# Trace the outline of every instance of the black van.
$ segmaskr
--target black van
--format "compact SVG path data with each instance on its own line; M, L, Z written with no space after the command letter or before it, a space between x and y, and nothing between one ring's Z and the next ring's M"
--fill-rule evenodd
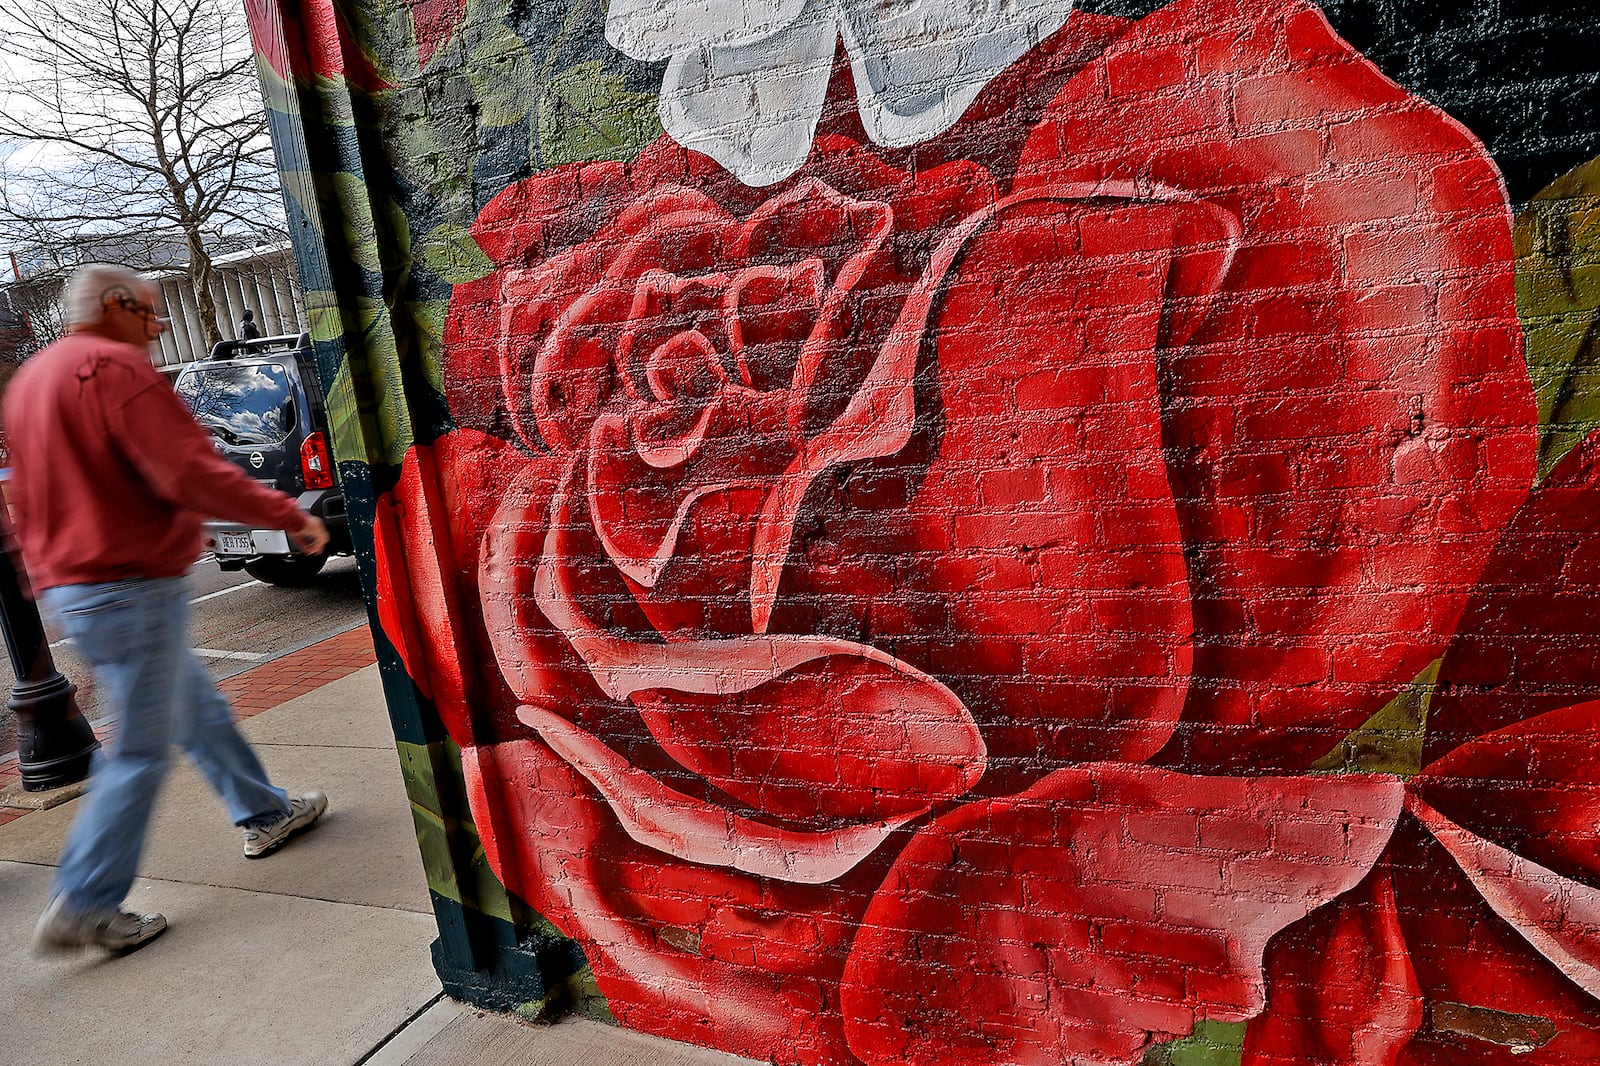
M309 334L220 342L207 360L186 365L175 378L175 389L213 439L217 450L261 483L298 497L301 508L323 519L331 535L328 553L350 554L352 550L344 503L331 453L326 412ZM283 531L255 529L232 523L212 521L205 524L222 570L245 570L258 580L286 587L307 584L322 568L328 555L300 555Z

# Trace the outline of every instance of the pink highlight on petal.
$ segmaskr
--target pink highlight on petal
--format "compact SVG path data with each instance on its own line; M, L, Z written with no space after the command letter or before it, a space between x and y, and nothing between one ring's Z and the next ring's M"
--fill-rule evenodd
M1591 995L1600 996L1600 890L1566 877L1469 832L1442 815L1413 792L1407 796L1407 810L1420 820L1451 856L1493 910L1563 973Z
M824 884L845 875L875 850L899 826L916 816L916 812L882 822L851 825L824 832L798 832L769 826L670 789L648 773L635 768L595 736L551 712L523 704L517 716L598 790L633 840L683 860L801 884Z
M873 1066L941 1066L953 1062L1057 1063L1062 1061L1137 1064L1151 1042L1188 1035L1197 1020L1243 1021L1265 1008L1263 954L1272 936L1363 881L1394 833L1404 797L1400 780L1379 776L1211 778L1124 764L1098 763L1057 771L1020 796L968 804L920 831L900 856L865 917L844 975L842 1003L851 1050Z
M986 751L977 725L955 694L937 681L877 649L832 637L776 635L673 643L646 643L619 637L593 624L579 604L574 569L564 549L563 531L570 527L575 470L570 464L544 529L530 527L515 514L501 514L488 531L481 577L487 621L508 680L525 676L516 634L523 631L510 607L531 576L532 597L544 619L565 637L602 691L615 700L631 699L665 752L758 811L791 820L806 820L793 795L779 796L770 777L741 778L741 766L726 763L714 732L684 734L678 727L686 713L716 718L722 703L752 692L760 726L781 729L784 716L820 724L820 734L799 733L831 767L858 766L861 778L817 780L809 792L822 796L824 818L813 828L781 828L683 794L629 764L599 738L541 706L523 706L517 714L600 791L635 840L687 860L802 883L821 883L839 877L871 854L895 828L972 787L986 768ZM816 708L762 703L758 689L809 669L824 669L812 683L836 676L853 687L862 709L855 715L818 716ZM794 768L794 791L804 791L807 750L773 750L765 763ZM858 753L860 760L839 760L834 731L885 749ZM742 741L752 750L768 734L754 728ZM717 697L695 709L689 696ZM523 505L514 491L507 504L515 511ZM542 536L542 559L529 546ZM728 711L736 720L743 707Z

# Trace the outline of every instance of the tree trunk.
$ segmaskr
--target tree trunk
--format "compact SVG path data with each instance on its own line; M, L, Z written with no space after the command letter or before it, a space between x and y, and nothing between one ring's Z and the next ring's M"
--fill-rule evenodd
M198 314L207 352L223 339L217 316L217 309L211 288L213 273L212 261L198 233L193 231L186 233L189 256L188 273L194 292Z

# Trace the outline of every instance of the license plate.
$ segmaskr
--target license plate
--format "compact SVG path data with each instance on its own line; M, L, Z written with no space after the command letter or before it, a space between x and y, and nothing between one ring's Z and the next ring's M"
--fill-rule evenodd
M251 534L245 531L217 531L216 536L216 552L220 555L249 555L254 553Z
M263 554L287 554L289 550L289 544L287 534L280 530L255 530L252 534L253 543L256 551Z

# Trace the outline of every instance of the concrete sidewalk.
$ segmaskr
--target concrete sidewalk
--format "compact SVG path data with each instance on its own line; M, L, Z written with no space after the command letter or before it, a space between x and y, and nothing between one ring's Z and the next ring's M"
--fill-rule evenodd
M118 960L99 951L37 959L28 945L76 800L45 810L0 809L0 1000L8 1005L3 1059L21 1066L116 1063L120 1066L351 1064L378 1066L520 1063L669 1066L747 1062L579 1019L544 1027L475 1011L443 998L428 950L437 933L377 673L366 631L356 630L241 674L228 683L249 735L277 782L292 791L321 787L332 800L324 822L275 856L254 862L243 859L241 836L193 768L180 760L162 794L131 906L164 912L172 928L148 947Z

